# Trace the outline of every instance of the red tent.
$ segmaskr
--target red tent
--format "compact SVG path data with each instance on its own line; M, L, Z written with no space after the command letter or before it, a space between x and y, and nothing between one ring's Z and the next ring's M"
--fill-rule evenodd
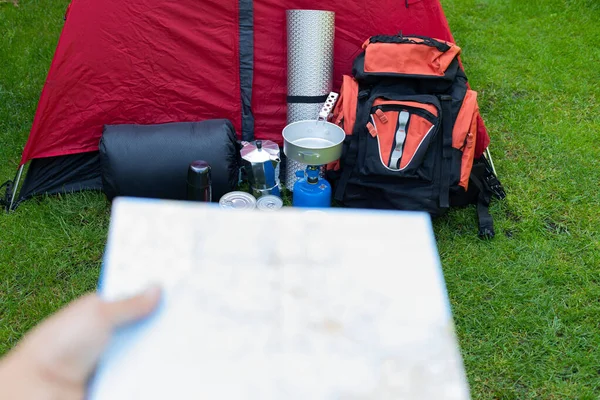
M286 120L286 9L323 9L336 11L336 20L334 88L339 88L342 75L350 73L352 61L359 52L365 39L372 35L397 33L425 35L449 41L453 40L439 0L398 0L360 1L332 0L325 2L306 0L212 0L198 1L178 0L73 0L66 15L66 21L41 96L29 138L23 153L21 165L33 159L18 200L37 194L86 189L101 189L97 153L103 125L126 123L149 124L179 121L194 121L212 118L226 118L232 121L239 136L247 140L252 138L269 139L281 142L281 132ZM478 136L477 153L481 154L490 141L481 123L482 130Z

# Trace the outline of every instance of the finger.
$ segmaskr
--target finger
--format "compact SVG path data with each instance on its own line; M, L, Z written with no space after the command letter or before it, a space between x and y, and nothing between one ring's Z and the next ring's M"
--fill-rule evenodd
M117 327L121 325L136 321L150 314L157 306L161 297L161 291L159 287L154 286L137 295L123 300L104 303L103 310L109 321L113 327Z

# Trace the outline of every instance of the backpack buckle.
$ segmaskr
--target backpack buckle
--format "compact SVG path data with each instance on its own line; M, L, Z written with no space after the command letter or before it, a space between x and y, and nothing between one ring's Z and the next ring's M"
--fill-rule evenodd
M495 237L495 233L493 228L489 227L483 227L479 229L478 233L478 237L481 239L486 240L490 240L494 238Z
M370 90L368 89L364 89L360 91L359 91L358 95L358 99L360 100L364 100L368 98L370 95Z
M499 199L500 200L502 200L506 198L506 193L502 185L495 175L489 175L485 176L485 181L486 185L495 197Z

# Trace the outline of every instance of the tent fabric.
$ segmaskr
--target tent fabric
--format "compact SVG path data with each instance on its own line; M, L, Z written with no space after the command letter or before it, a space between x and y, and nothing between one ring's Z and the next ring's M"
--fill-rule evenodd
M226 118L231 120L239 133L241 125L241 98L240 91L238 2L213 0L193 1L145 0L74 0L69 10L40 100L28 142L24 151L22 163L30 159L97 151L104 124L151 124L171 122L190 122L202 119Z
M208 0L198 1L178 0L73 0L42 92L29 139L23 153L21 164L33 159L97 151L104 124L152 124L225 118L231 120L240 137L268 139L281 143L281 132L286 122L286 9L325 9L336 11L334 88L339 90L342 74L350 73L353 59L360 52L362 43L371 35L399 33L425 35L448 41L453 40L439 0L397 0L363 1L331 0L325 3L308 0ZM490 141L481 120L477 148L479 155Z
M33 159L29 164L26 176L19 193L18 197L16 198L12 208L16 208L21 202L36 195L78 192L84 190L103 190L101 175L101 166L98 151L70 155Z

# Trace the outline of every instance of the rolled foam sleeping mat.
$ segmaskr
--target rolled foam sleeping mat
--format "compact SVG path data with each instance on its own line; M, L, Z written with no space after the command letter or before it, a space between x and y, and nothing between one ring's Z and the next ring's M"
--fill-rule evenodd
M152 125L105 125L99 148L102 180L104 193L111 200L117 196L127 196L182 200L186 199L187 187L187 172L190 163L197 160L204 160L210 164L212 181L212 201L218 201L222 195L235 189L239 178L239 145L236 138L233 126L230 121L222 119L197 122L187 122Z
M287 88L287 124L302 120L317 119L319 111L332 89L333 81L333 64L335 25L335 13L328 11L304 10L287 10L287 61L288 65ZM287 189L293 190L293 185L298 179L295 174L297 170L304 170L307 166L287 158L284 182Z

